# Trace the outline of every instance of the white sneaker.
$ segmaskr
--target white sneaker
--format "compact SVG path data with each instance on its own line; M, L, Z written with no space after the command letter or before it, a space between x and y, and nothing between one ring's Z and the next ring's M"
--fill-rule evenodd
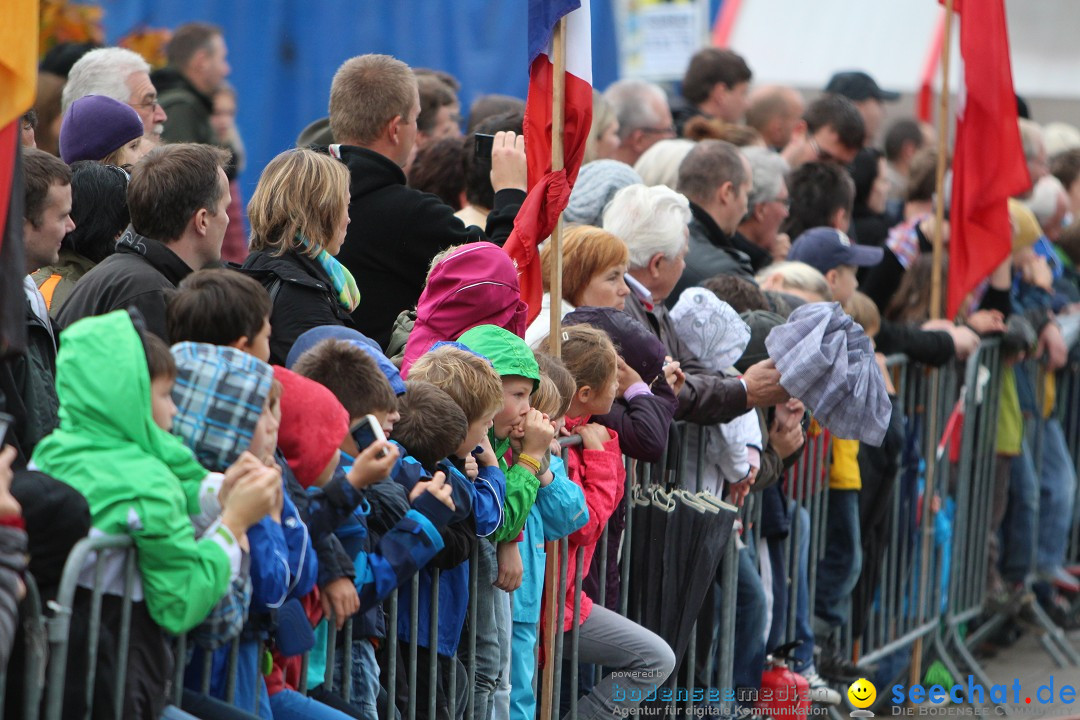
M809 684L809 696L812 701L820 704L839 705L841 701L841 696L837 691L828 686L827 682L816 672L804 675Z

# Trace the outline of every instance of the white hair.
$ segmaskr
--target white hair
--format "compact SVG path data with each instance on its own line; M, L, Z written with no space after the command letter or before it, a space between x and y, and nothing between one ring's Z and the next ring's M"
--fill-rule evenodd
M749 195L747 212L751 213L757 205L775 200L779 194L782 183L790 169L788 164L780 154L767 148L753 146L741 148L741 152L748 162L752 171L752 188Z
M670 259L677 257L687 243L688 227L691 217L689 202L686 197L665 186L648 187L641 184L634 184L621 189L608 204L603 216L603 229L615 235L625 242L629 250L629 265L631 269L646 267L652 257L659 253Z
M1045 228L1046 224L1052 219L1058 209L1058 204L1063 196L1067 198L1067 193L1062 183L1054 175L1047 175L1038 180L1035 184L1030 196L1022 201L1033 213L1041 226Z
M62 112L66 112L71 103L80 98L89 95L103 95L124 103L131 99L131 90L126 81L132 74L140 72L150 73L150 66L142 57L133 51L117 47L109 47L92 50L81 57L72 67L62 94Z
M832 295L828 282L823 274L814 267L800 261L783 261L769 265L754 278L761 287L770 289L791 290L801 291L818 295L826 301L831 301ZM770 278L775 278L779 281L776 284L769 282Z
M1019 118L1018 122L1025 159L1029 161L1036 159L1039 155L1040 151L1045 151L1042 128L1038 123L1024 118Z
M644 183L649 186L662 185L674 190L677 184L680 165L696 144L692 141L680 138L660 140L645 151L635 164L634 169L641 177Z
M663 119L654 111L654 107L649 101L650 97L666 106L668 102L667 97L662 88L654 83L635 79L624 79L616 82L609 86L603 95L613 109L619 122L619 137L625 139L635 130L643 128L654 128Z
M1072 125L1061 122L1051 122L1043 127L1043 136L1045 148L1049 158L1067 151L1080 147L1080 129Z

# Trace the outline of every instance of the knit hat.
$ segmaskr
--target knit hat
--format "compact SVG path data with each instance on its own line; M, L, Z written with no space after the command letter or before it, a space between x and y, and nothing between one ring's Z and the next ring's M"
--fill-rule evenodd
M201 464L212 471L224 471L249 447L270 391L273 374L270 366L255 357L234 348L194 342L182 342L173 346L171 350L177 366L177 377L171 394L178 411L173 423L173 430L193 452Z
M564 214L565 221L569 222L600 227L604 209L618 191L630 185L643 183L641 177L628 165L622 162L608 159L603 159L588 163L581 167Z
M405 393L406 389L398 369L382 352L377 343L354 329L337 325L328 325L313 328L301 334L294 343L287 356L286 367L291 369L303 354L325 340L332 339L348 342L368 353L388 380L395 395L399 396Z
M299 483L306 488L312 486L338 452L341 443L349 430L349 414L329 389L318 383L279 366L273 366L273 375L283 386L278 444Z
M677 334L690 349L710 370L721 371L730 367L742 356L751 337L751 330L729 304L721 300L712 292L703 288L687 288L680 296L678 301L670 312Z
M766 339L773 328L784 324L785 320L782 316L772 312L759 310L753 310L741 314L741 318L750 329L750 338L742 355L735 364L737 370L744 373L749 367L769 357L765 343Z
M110 97L98 95L87 95L73 102L63 116L59 140L59 146L61 157L65 163L70 164L80 160L100 161L114 151L144 134L144 127L141 118L133 108Z

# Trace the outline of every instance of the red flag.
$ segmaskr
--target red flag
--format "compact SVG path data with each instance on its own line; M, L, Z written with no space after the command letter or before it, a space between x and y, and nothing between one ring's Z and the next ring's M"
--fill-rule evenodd
M539 314L543 291L538 246L553 230L560 213L566 208L583 156L592 116L590 0L530 0L529 15L530 81L525 113L524 132L528 165L529 194L516 217L513 231L503 247L517 265L522 298L528 306L528 323ZM556 23L566 16L566 40L564 170L551 172L554 69L551 54L551 39Z
M1031 187L1017 123L1017 108L1012 79L1008 38L1003 0L981 0L965 3L960 18L960 49L963 62L964 87L961 91L953 166L947 317L955 317L963 299L1011 253L1011 227L1007 207L1008 198L1024 192Z

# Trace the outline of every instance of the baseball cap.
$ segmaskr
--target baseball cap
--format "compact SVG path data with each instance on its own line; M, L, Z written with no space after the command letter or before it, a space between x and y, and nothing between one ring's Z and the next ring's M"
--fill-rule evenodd
M897 92L882 90L870 75L861 71L846 71L834 74L825 88L825 92L842 95L854 101L861 101L871 98L883 101L897 101L901 95Z
M787 260L805 262L823 273L842 265L865 267L875 266L882 261L884 252L882 248L853 244L844 232L831 227L815 227L804 232L794 241L788 253Z

